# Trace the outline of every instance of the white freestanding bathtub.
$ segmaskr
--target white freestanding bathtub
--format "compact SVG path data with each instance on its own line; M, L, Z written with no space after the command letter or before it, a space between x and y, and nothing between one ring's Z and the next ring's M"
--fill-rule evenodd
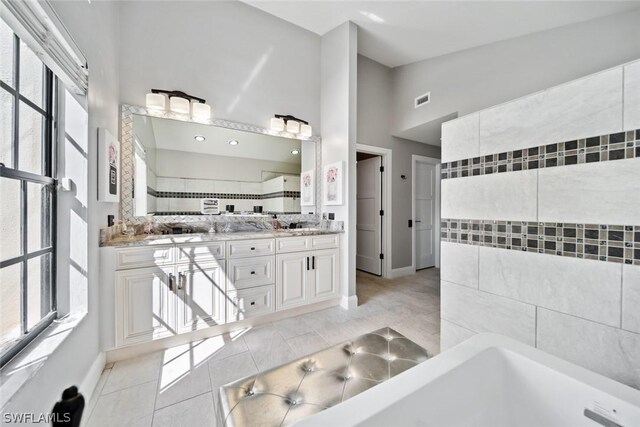
M640 427L640 391L627 386L506 337L493 334L479 334L431 359L336 406L300 421L297 426L319 427L366 426L501 427L589 427L608 426Z

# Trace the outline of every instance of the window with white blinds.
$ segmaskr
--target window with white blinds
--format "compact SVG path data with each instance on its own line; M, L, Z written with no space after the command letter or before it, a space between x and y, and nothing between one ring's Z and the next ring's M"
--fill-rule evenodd
M23 1L1 0L0 15L16 34L65 85L69 89L80 95L85 95L88 87L88 66L84 56L60 20L48 1Z

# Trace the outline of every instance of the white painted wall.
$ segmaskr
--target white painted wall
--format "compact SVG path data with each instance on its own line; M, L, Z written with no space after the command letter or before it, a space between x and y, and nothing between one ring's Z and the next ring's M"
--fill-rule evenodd
M42 413L48 413L64 388L74 384L81 386L94 362L100 359L101 350L99 324L100 299L98 247L99 224L105 223L107 214L116 212L116 204L97 203L97 184L95 179L97 172L97 127L105 127L116 136L118 131L118 57L117 53L118 37L118 4L114 2L56 2L52 5L86 56L90 65L89 83L90 87L87 100L89 114L86 168L85 181L76 183L80 189L80 193L62 197L60 209L67 210L61 214L74 219L59 225L58 238L61 245L65 246L66 256L74 251L84 251L86 258L80 264L86 262L86 276L79 278L78 286L84 286L88 294L88 312L86 316L47 359L35 376L29 380L2 411ZM86 227L86 234L78 233L77 226ZM80 391L86 395L92 391L81 387Z
M440 148L430 145L391 136L392 109L391 104L393 93L391 75L392 69L359 54L358 59L358 82L357 143L387 148L393 151L392 203L393 217L391 251L393 268L400 268L412 265L412 251L411 230L408 226L408 221L411 217L412 197L411 191L412 181L412 154L436 158L440 158ZM401 179L401 175L406 175L406 180Z
M393 108L394 114L393 133L401 132L456 112L460 116L593 73L640 57L640 9L630 13L620 14L529 35L422 61L393 69ZM431 90L432 101L427 105L414 110L414 97Z
M156 150L156 173L158 177L177 177L199 179L242 181L263 182L262 172L280 172L290 174L300 174L300 164L269 161L265 160L211 155L171 150Z
M172 1L127 1L121 3L120 29L121 33L120 102L136 105L145 105L145 95L151 88L176 89L207 99L216 117L267 127L269 119L275 114L291 114L306 120L318 129L320 124L320 38L315 34L240 2L230 1L193 2Z
M323 206L322 212L334 212L336 220L344 221L345 230L341 266L343 288L343 296L355 298L355 183L356 142L357 98L357 25L347 22L322 36L321 57L321 110L322 120L321 133L323 138L322 145L322 161L324 165L339 161L344 162L344 171L345 179L343 191L343 206Z

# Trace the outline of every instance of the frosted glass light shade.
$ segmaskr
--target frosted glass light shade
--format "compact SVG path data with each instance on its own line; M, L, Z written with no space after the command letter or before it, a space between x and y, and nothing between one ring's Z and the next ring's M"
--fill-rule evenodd
M285 123L283 119L279 118L271 118L270 123L270 129L274 131L279 132L283 131L285 127Z
M170 98L170 110L173 112L183 114L189 114L190 110L190 104L189 100L181 97L174 96Z
M209 119L211 116L211 108L208 104L195 102L192 105L192 114L193 118L198 119Z
M311 137L312 135L312 128L310 125L302 124L301 127L300 131L300 135L306 137Z
M165 110L166 106L166 99L163 94L151 93L147 93L146 96L146 104L147 108L154 110Z
M286 126L287 132L294 134L296 134L300 132L300 123L294 120L288 120Z

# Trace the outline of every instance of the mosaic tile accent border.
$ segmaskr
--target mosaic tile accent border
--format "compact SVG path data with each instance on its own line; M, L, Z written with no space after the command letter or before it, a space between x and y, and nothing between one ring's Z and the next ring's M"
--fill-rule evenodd
M441 219L441 241L548 254L562 256L636 265L640 265L640 226L621 225L551 223L516 221L476 220L456 219Z
M148 189L147 194L159 198L197 199L208 198L215 198L233 200L260 200L284 197L285 198L300 198L300 191L283 191L264 194L253 194L231 193L217 193L195 192L165 192L152 190L149 186Z
M516 171L555 167L586 163L610 161L635 158L640 158L640 129L633 131L623 132L545 145L529 148L449 162L441 164L441 179L447 179Z
M120 218L130 224L143 224L145 216L134 216L134 203L132 195L133 189L133 165L134 160L132 115L134 114L171 119L181 121L202 123L232 129L262 134L271 135L271 131L266 128L219 119L199 121L193 120L188 116L171 112L149 110L143 107L122 104L120 128L121 140L121 185ZM322 180L321 139L318 135L308 139L315 143L316 199L315 217L319 218L318 201L322 200L321 184ZM189 218L190 214L182 215L173 214L166 216L156 216L155 220L159 223L169 223L201 221L200 217Z

